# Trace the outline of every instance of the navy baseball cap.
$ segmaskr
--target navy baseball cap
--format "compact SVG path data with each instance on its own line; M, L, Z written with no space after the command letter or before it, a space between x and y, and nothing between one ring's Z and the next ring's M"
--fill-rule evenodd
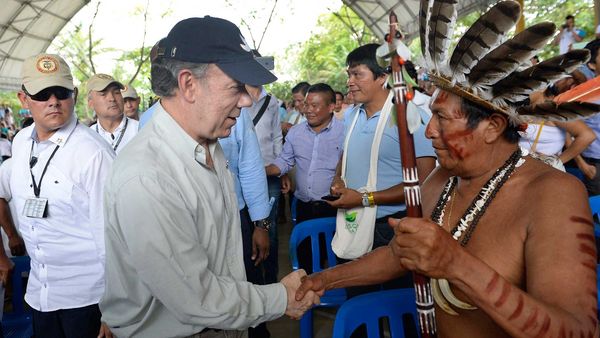
M275 82L278 78L257 61L237 26L229 21L219 18L206 16L202 18L188 18L177 23L160 43L159 57L169 58L187 62L202 63L214 63L224 72L232 78L242 83L257 86Z

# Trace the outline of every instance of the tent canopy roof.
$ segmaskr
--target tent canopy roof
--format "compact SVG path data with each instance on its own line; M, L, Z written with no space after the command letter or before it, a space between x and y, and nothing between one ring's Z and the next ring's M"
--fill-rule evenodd
M78 11L91 0L3 0L3 7L0 11L0 90L15 90L19 89L21 64L25 58L45 51L56 36ZM410 39L418 34L418 21L419 1L415 0L341 0L347 5L354 10L378 37L383 38L388 29L388 13L392 9L396 12L402 32ZM459 17L476 10L486 7L495 0L459 0Z

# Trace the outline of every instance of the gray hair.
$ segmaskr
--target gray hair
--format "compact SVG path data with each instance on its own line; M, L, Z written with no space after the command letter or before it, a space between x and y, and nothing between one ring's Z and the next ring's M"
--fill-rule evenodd
M191 71L194 76L199 80L203 79L205 77L209 64L186 62L173 59L159 58L152 63L151 72L151 81L152 89L157 96L164 97L173 97L178 86L178 75L182 70L187 69Z

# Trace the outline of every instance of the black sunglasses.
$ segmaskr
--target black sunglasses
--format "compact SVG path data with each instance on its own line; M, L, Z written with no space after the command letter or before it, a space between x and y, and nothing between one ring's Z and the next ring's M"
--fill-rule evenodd
M74 91L63 87L57 86L49 87L33 95L28 92L22 84L22 91L32 99L36 101L48 101L53 94L58 100L64 100L72 97Z

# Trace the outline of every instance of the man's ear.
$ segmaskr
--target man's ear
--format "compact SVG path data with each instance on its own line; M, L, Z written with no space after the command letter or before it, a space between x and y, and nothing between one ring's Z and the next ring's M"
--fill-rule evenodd
M21 102L21 106L26 109L29 109L29 105L27 100L26 99L27 95L22 91L19 91L17 94L17 96L20 102Z
M383 88L386 83L388 76L388 74L383 74L379 76L374 80Z
M188 69L184 69L179 72L178 77L178 86L183 98L187 101L194 102L194 93L198 82L191 71Z
M503 135L504 131L508 128L509 124L508 119L505 115L498 113L493 113L487 120L488 124L485 129L485 133L484 138L485 138L485 142L489 144L494 142Z

